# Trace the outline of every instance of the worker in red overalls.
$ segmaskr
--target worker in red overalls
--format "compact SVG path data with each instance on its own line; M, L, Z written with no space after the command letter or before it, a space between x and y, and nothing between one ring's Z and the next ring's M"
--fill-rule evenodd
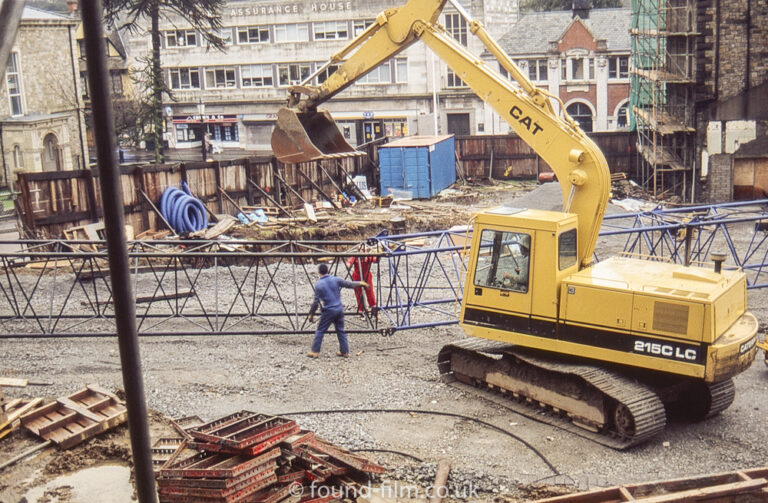
M358 287L354 289L357 302L357 309L359 313L363 313L367 310L365 303L367 299L368 308L372 313L376 314L376 300L372 282L372 272L371 274L372 265L378 261L378 257L374 256L366 256L364 257L351 257L347 260L346 264L350 271L352 281L364 281L368 285L364 287ZM365 290L365 299L362 291Z

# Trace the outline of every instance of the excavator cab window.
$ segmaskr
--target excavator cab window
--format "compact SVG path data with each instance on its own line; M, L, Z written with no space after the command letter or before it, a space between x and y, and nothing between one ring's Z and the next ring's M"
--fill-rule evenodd
M481 251L478 255L474 278L474 285L480 287L489 287L509 291L527 293L529 285L529 262L531 239L530 235L523 233L500 231L485 229L481 235Z
M559 269L563 270L572 266L577 263L577 229L573 229L561 233L558 238L558 258Z

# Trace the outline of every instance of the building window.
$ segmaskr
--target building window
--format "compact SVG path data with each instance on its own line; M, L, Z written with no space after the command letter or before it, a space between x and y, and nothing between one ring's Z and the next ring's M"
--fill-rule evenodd
M383 120L384 132L385 136L390 137L400 137L407 136L408 134L407 120L404 118L397 118L393 119Z
M313 23L314 40L338 40L349 38L348 25L347 21L328 21L326 22L319 22Z
M171 80L171 88L175 90L196 89L200 89L200 81L198 68L176 68L170 70Z
M283 86L298 85L307 79L310 74L310 63L295 63L293 64L282 64L278 65L278 82L279 86Z
M274 29L275 43L290 42L304 42L309 41L309 32L307 24L284 24L280 25L275 25Z
M317 81L319 85L324 83L330 76L337 71L340 65L336 64L332 64L334 65L330 65L317 75ZM321 66L325 63L318 63L318 66Z
M121 96L123 95L123 88L122 73L119 71L110 71L110 86L112 95Z
M571 80L585 80L584 65L584 59L580 58L570 59L571 71Z
M447 76L446 87L450 88L467 87L463 80L456 75L451 69L448 69Z
M624 103L618 110L616 116L616 125L617 129L626 128L628 125L628 103Z
M408 83L408 71L407 58L395 58L396 71L395 80L398 83Z
M362 32L373 24L375 20L371 19L364 20L356 20L352 22L352 33L354 37L359 36Z
M548 81L548 61L545 59L533 59L527 61L528 67L528 76L530 80L534 82L539 81Z
M615 56L608 58L609 66L609 78L614 79L625 79L629 77L629 56Z
M237 27L237 39L239 44L244 44L265 43L269 42L269 29L265 26L250 26L246 27Z
M80 75L80 81L82 92L82 97L85 101L89 99L89 90L88 86L87 73L83 72Z
M467 33L468 33L466 20L459 14L446 14L445 19L445 26L448 33L463 46L468 46ZM449 68L447 71L446 87L451 88L462 87L466 87L466 84Z
M577 81L594 80L595 74L594 58L576 57L567 59L562 71L562 77L564 80Z
M576 102L568 106L566 110L570 117L576 121L584 132L592 132L593 124L593 117L591 109L585 104L580 102Z
M464 46L467 46L467 24L465 19L459 14L446 14L445 19L445 26L448 33L455 39Z
M235 71L235 67L220 67L218 68L209 68L205 69L205 84L207 89L220 88L236 88Z
M23 155L21 149L19 145L15 145L13 149L13 153L14 163L15 169L20 170L24 168L23 161Z
M166 47L189 47L196 46L196 34L195 30L188 29L190 30L172 30L166 32Z
M241 66L241 77L242 87L270 87L274 85L273 79L272 66L270 65L248 65L246 66Z
M386 61L375 68L370 72L356 81L361 84L378 84L391 83L392 81L390 61Z
M18 54L14 52L10 54L7 65L6 76L7 89L10 102L10 110L12 116L18 116L23 115L23 100L22 91L21 72Z

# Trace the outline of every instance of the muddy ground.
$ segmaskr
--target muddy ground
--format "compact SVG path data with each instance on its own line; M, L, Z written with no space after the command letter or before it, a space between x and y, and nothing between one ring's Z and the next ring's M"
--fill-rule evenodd
M764 466L768 432L762 427L768 406L768 370L761 360L735 379L737 394L734 404L719 416L698 424L671 423L659 437L628 451L619 452L538 421L535 412L527 417L442 384L435 363L439 348L463 335L457 326L398 332L388 338L372 334L351 336L352 359L337 359L335 337L327 336L319 360L306 359L309 336L263 336L144 337L140 340L144 382L153 439L171 432L167 418L196 415L207 421L241 410L293 415L302 426L350 449L388 449L417 457L421 462L396 454L370 452L371 458L387 466L388 472L377 484L427 487L432 480L437 459L448 455L452 460L451 488L454 496L474 501L526 501L559 492ZM0 375L50 382L49 386L3 389L8 397L53 397L68 395L92 382L116 391L122 388L119 353L115 339L0 340ZM89 500L75 487L51 486L40 493L40 488L59 475L106 464L130 464L128 429L124 426L68 451L50 450L0 471L0 502L22 502L34 487L37 502L132 501L127 491L112 495L106 487L97 500ZM486 190L471 206L462 201L436 203L450 225L458 224L474 205L489 205L502 201L520 206L553 209L559 205L559 191L552 185L521 196L509 190ZM0 463L41 442L21 430L0 441ZM750 307L761 321L761 333L768 324L768 293L758 290L749 292ZM502 434L472 420L477 418L507 430L511 435ZM429 412L450 412L464 417L434 415ZM617 244L600 241L603 249L610 250ZM368 227L350 233L358 238ZM344 300L352 306L354 297L347 295Z

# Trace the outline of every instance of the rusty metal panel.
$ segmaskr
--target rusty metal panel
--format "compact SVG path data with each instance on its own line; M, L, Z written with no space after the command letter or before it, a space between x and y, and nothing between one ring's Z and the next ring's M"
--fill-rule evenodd
M160 473L161 477L176 478L186 477L197 478L220 478L235 477L264 464L280 456L280 449L274 449L256 457L252 457L206 452L200 452L196 455L182 461L176 461L180 458L176 454L161 468ZM187 447L185 442L176 453L182 453Z
M368 473L372 473L381 474L385 472L384 467L371 462L367 458L360 456L340 447L333 445L316 437L307 443L311 449L319 452L354 469Z
M279 435L282 439L299 431L295 421L285 418L253 413L246 411L236 413L189 430L190 434L197 440L208 442L235 449L242 449L267 442Z

